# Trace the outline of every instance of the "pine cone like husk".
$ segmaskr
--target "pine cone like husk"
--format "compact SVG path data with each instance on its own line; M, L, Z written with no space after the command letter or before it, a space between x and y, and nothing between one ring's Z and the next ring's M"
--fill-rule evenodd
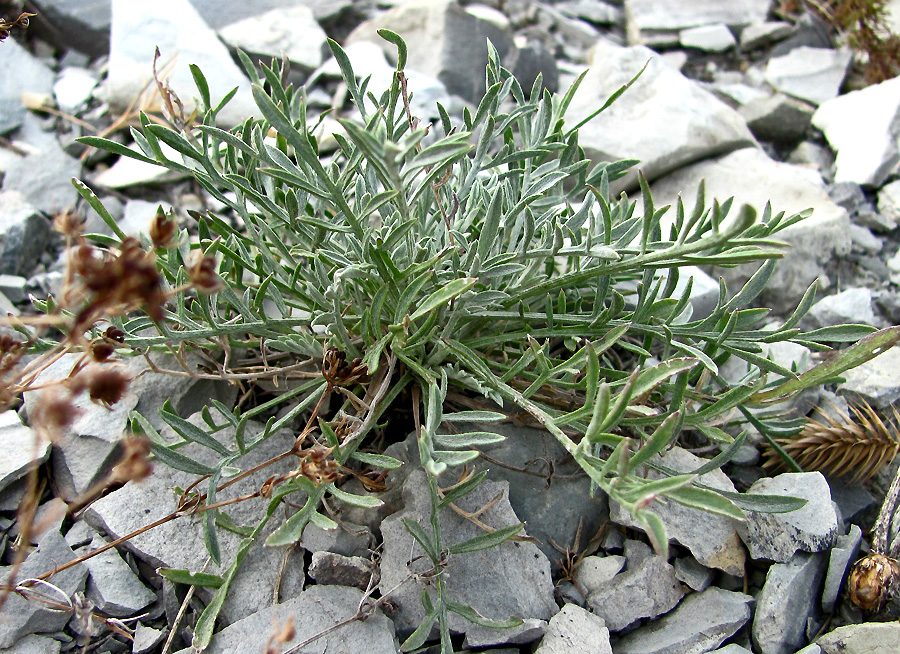
M865 611L874 612L881 610L894 594L900 580L900 565L893 559L878 553L871 553L856 563L850 571L847 582L849 596L854 605Z

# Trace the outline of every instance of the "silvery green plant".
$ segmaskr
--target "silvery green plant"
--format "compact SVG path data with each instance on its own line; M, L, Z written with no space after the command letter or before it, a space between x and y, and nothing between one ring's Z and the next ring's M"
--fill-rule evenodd
M491 430L451 433L446 424L488 423L524 413L552 434L601 491L629 510L640 521L657 551L665 557L669 539L652 506L659 497L743 521L746 511L793 511L803 500L723 492L698 483L698 476L724 465L745 439L739 427L749 421L767 438L799 431L803 420L753 410L829 380L894 343L898 335L858 325L801 332L797 326L815 298L812 286L800 300L796 311L775 329L767 328L768 310L752 306L785 249L775 234L804 217L715 203L707 207L702 187L693 206L657 207L641 177L642 209L624 195L613 198L609 186L637 162L591 163L563 118L580 79L564 95L550 95L538 79L527 93L490 50L485 96L474 111L465 110L461 129L439 105L440 122L425 127L410 115L405 80L406 46L397 35L383 30L382 36L397 46L398 64L391 88L376 96L355 75L340 45L330 43L355 107L354 117L342 120L335 153L321 152L302 91L284 86L278 65L257 67L243 57L260 115L229 132L214 126L223 102L213 106L203 72L192 66L199 95L197 120L154 124L145 115L133 135L138 151L92 136L82 142L191 176L225 209L198 213L193 237L184 229L178 243L159 254L159 267L172 289L183 286L193 249L217 257L223 288L213 295L176 293L159 322L144 316L113 320L132 350L159 351L182 346L226 349L230 363L261 347L282 366L314 372L299 384L281 385L272 401L240 410L214 402L203 413L207 427L196 427L167 407L161 416L184 440L169 444L138 414L133 426L149 436L156 459L179 470L208 476L206 503L215 502L217 487L247 453L277 431L311 415L301 435L328 447L333 465L393 468L400 461L361 449L370 433L402 400L415 416L419 459L429 481L433 515L429 524L404 523L433 564L433 582L423 596L426 618L403 645L404 652L420 647L437 626L445 653L451 651L448 610L483 624L512 626L516 619L494 623L447 596L442 570L448 557L496 545L518 533L521 524L450 546L443 542L436 514L482 481L480 473L442 497L438 481L478 458L475 448L503 439ZM327 477L303 473L274 488L268 508L217 583L219 587L196 628L195 646L202 650L211 640L215 618L242 559L285 498L303 506L268 535L266 546L296 543L306 525L337 526L319 507L326 495L363 508L381 504L375 495L350 494ZM722 282L717 306L708 317L691 318L691 282L678 286L683 266L728 266L763 261L757 273L731 297ZM722 453L687 475L664 468L656 457L688 431L722 446ZM816 350L860 340L802 376L764 357L762 345L787 340ZM201 465L178 450L189 441L207 446L221 457L216 466ZM733 356L748 362L750 372L737 383L727 383L718 368ZM215 509L204 513L208 554L219 563ZM87 187L75 185L116 234L105 246L125 237ZM259 437L245 438L247 420L276 412ZM222 445L213 435L227 425L236 428L233 446ZM340 410L323 415L333 397L342 398ZM645 477L646 465L663 473L656 481Z

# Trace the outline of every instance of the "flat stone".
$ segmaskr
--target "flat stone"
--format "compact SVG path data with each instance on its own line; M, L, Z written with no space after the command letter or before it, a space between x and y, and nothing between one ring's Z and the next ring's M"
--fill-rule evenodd
M729 574L740 576L744 573L745 553L732 520L669 500L664 503L654 502L649 509L662 520L670 539L688 548L698 561L708 567L719 569ZM704 460L678 447L673 447L659 462L664 465L680 472L690 472L704 465ZM700 482L720 490L735 492L734 485L720 469L700 476ZM618 524L642 530L640 523L616 502L611 502L610 518ZM647 479L659 479L662 475L654 470L648 470Z
M857 557L862 537L862 533L859 527L855 524L851 526L848 534L837 538L835 545L831 550L822 598L822 609L823 613L829 613L833 610L848 572Z
M721 648L711 651L710 654L752 654L751 651L739 645L733 643L725 646Z
M23 302L27 297L25 288L27 282L26 278L18 275L0 274L0 292L13 303Z
M677 558L674 563L675 574L677 579L695 591L701 592L705 590L710 586L715 575L714 570L702 565L692 556Z
M900 157L897 140L900 135L900 79L895 78L830 100L822 104L812 117L812 124L823 132L832 148L837 154L835 165L835 182L849 181L868 186L879 187L897 167Z
M84 561L90 573L86 595L101 612L114 617L130 617L156 600L156 595L144 585L115 549L111 549ZM89 549L93 550L106 545L107 541L96 535Z
M853 624L840 627L820 637L816 642L824 654L893 654L900 650L900 625L895 622L885 623L870 622L863 624Z
M61 643L57 640L42 636L30 635L23 638L10 648L3 650L5 654L60 654Z
M895 226L900 223L900 180L896 180L885 185L879 190L877 204L878 212L891 220Z
M798 47L785 55L770 58L766 67L766 81L779 91L788 95L819 105L838 96L839 91L852 59L852 53L848 50L834 50L823 48Z
M275 10L287 10L302 4L306 5L308 1L288 0L255 0L250 6L244 0L190 0L191 5L202 18L205 23L214 29L218 30L251 16L255 16ZM333 5L341 5L343 2L333 1Z
M837 504L845 524L854 521L863 512L877 504L876 498L865 487L858 484L850 485L840 479L828 479L833 501Z
M138 621L134 634L134 640L132 650L132 654L148 654L165 640L167 636L167 631L163 629L156 629L146 626L142 623Z
M0 490L4 489L25 476L33 462L38 466L47 460L50 450L50 443L38 438L37 434L29 427L22 423L15 411L7 410L0 414L0 440L3 444L4 454L0 459Z
M753 559L766 559L782 563L788 562L799 549L805 552L820 552L833 546L837 535L837 515L831 499L829 486L823 475L818 472L804 473L785 473L773 478L762 478L748 489L748 493L770 494L802 498L807 500L807 504L800 509L787 513L761 513L747 511L747 522L739 525L738 530Z
M891 348L872 359L842 374L846 381L839 385L839 395L859 397L878 409L886 409L900 398L900 349Z
M695 161L756 144L755 140L740 115L702 87L656 57L654 52L642 46L624 48L602 41L595 47L594 60L599 63L589 70L573 98L567 117L574 124L590 115L617 90L630 81L646 64L646 69L632 86L606 110L579 129L579 143L594 162L635 158L641 160L640 169L649 181ZM615 190L630 190L638 185L636 169L614 183ZM668 126L665 130L658 129L661 124Z
M554 9L572 18L581 19L596 25L612 25L620 23L624 17L621 9L608 3L597 0L566 0L553 5Z
M368 587L373 574L374 568L370 560L360 557L348 557L328 552L314 552L308 572L309 576L319 584L347 586L355 587L365 591Z
M451 556L445 571L447 592L457 601L469 605L488 618L505 620L514 615L530 622L548 620L556 613L549 561L533 543L506 541L499 546L459 556ZM403 524L402 519L414 520L427 529L430 513L427 485L424 473L414 469L403 486L404 509L383 520L381 527L384 542L379 589L384 593L391 590L397 609L392 618L400 634L410 634L426 616L421 603L422 585L419 581L408 582L394 589L412 573L420 573L430 569L432 565ZM477 489L454 503L465 511L479 510L500 495L499 501L479 516L480 520L497 529L520 522L507 499L510 486L505 482L484 481ZM512 641L518 630L493 629L475 625L455 614L450 614L449 625L453 631L466 634L466 642L471 646L503 645ZM484 533L479 527L446 508L439 515L443 544L448 548ZM535 639L541 635L539 630L530 638Z
M575 579L588 594L601 590L603 586L621 572L625 565L627 559L622 556L587 556L582 559L576 570Z
M27 276L31 271L49 243L51 231L50 222L33 207L19 191L0 191L0 273Z
M276 623L282 627L291 619L297 635L282 645L286 650L350 618L356 611L362 597L360 590L345 587L317 585L311 587L296 597L279 604L262 609L223 629L214 636L209 647L203 651L207 654L230 654L236 652L253 652L264 646L266 637L274 632ZM325 654L342 654L346 652L365 652L369 654L396 654L399 648L391 621L378 608L365 620L353 620L315 641L301 651ZM190 654L192 648L185 648L175 654Z
M702 654L711 650L733 635L750 620L754 601L750 596L713 587L701 592L690 595L671 613L627 635L616 643L615 654Z
M795 29L791 23L778 21L758 23L749 25L742 30L740 36L740 41L741 49L745 51L753 50L790 36Z
M785 211L788 216L813 207L812 216L777 233L776 238L788 242L792 247L781 261L759 301L777 311L792 311L807 286L819 278L820 291L830 285L826 272L835 257L848 253L850 246L846 235L850 224L847 212L830 199L819 175L811 170L772 160L759 149L745 148L720 158L701 162L683 168L654 183L651 188L656 206L674 203L681 194L690 199L701 181L705 180L706 206L710 207L714 197L721 202L734 197L732 216L743 203L754 207L761 214L767 202L771 201L773 214ZM722 275L732 293L739 289L759 266L745 265L732 268L715 268L709 273L714 277ZM689 215L694 203L688 199L684 210Z
M117 223L119 227L126 235L133 236L137 236L140 234L148 234L151 223L160 208L167 213L174 208L167 202L150 202L138 199L128 199L125 205L123 216Z
M769 7L765 0L740 0L732 2L720 2L716 0L699 0L689 3L685 3L678 0L625 0L626 24L629 41L633 43L651 42L659 37L659 33L668 33L696 26L722 23L735 28L765 21Z
M772 96L753 100L741 106L739 110L747 122L748 126L755 136L762 140L783 143L797 142L802 137L808 128L813 112L813 108L803 102L780 93Z
M9 648L22 638L30 634L56 632L63 629L71 617L69 613L43 609L40 603L27 601L17 594L10 594L4 607L4 618L0 623L0 648ZM75 555L58 530L52 528L41 536L37 548L29 554L19 570L16 579L19 584L24 580L34 578L74 559ZM53 576L49 581L59 588L69 597L82 590L88 574L87 568L82 564L78 564ZM8 580L12 571L10 567L0 567L0 579Z
M187 0L159 0L151 5L130 0L112 0L112 20L108 75L104 88L105 99L115 108L123 109L140 94L147 81L152 81L152 65L155 48L159 48L161 55L156 70L168 70L163 75L184 105L187 116L194 107L192 99L199 96L188 65L196 64L205 75L214 104L234 88L238 88L237 93L218 115L217 120L222 126L231 127L259 113L251 95L249 81L231 58L226 47ZM177 57L170 71L168 65Z
M834 295L825 297L814 304L805 318L809 321L810 326L815 328L849 323L858 324L877 325L878 321L872 308L872 293L870 289L859 287L852 287Z
M22 101L22 93L31 93L44 96L51 95L54 78L53 72L42 62L34 57L12 37L3 41L3 46L0 50L0 79L5 80L0 87L0 135L7 134L21 125L27 112Z
M91 99L94 89L97 85L98 79L95 73L84 68L72 67L67 67L62 70L53 86L53 92L59 107L62 111L72 114L76 113L79 109Z
M609 639L609 632L602 618L573 604L566 604L550 621L543 639L533 654L613 654Z
M24 157L9 167L3 180L3 191L17 191L36 209L52 215L74 207L79 196L70 180L81 175L81 162L67 154L55 140L50 144L44 147L37 153Z
M291 7L274 9L267 12L247 17L219 29L219 36L231 46L255 54L276 57L287 56L291 63L306 71L314 70L323 63L323 51L327 49L326 35L316 20L312 10L302 4Z
M85 513L84 519L92 526L115 539L168 515L176 508L178 497L173 488L187 488L197 477L157 463L153 475L140 482L131 482L94 503ZM203 569L209 557L204 544L203 520L188 516L161 525L129 540L123 547L154 567L168 567L198 571ZM229 624L273 603L273 588L280 573L284 551L262 547L262 542L269 532L264 532L247 554L233 581L220 615L221 624ZM290 449L295 435L281 430L232 464L246 470ZM228 506L224 510L235 524L253 526L259 521L265 510L266 500L253 499ZM222 500L256 491L266 476L288 472L293 464L288 460L266 468L262 478L252 476L236 483L217 496ZM205 572L221 574L234 560L242 536L221 528L218 533L222 565L208 564ZM197 444L190 444L178 449L180 453L206 465L214 465L220 458L219 454ZM283 586L302 587L303 566L294 561L286 567ZM228 427L216 432L215 437L225 446L235 450L234 428ZM250 421L246 431L247 442L262 430L263 425ZM205 425L199 413L187 419L197 426ZM199 593L208 601L210 594L205 590Z
M758 598L752 629L753 642L763 654L793 654L807 643L806 635L807 619L814 616L819 602L819 595L825 574L826 556L799 552L785 563L776 563L769 568L763 588Z
M110 42L111 0L35 0L42 21L47 21L53 28L42 33L42 38L48 38L55 46L63 48L73 48L94 58L108 54Z
M396 58L396 47L377 36L378 29L389 29L400 35L408 45L408 58L411 67L439 79L450 93L458 95L471 102L477 102L485 92L485 67L488 62L486 40L490 40L502 60L514 49L511 33L493 22L468 11L453 0L414 0L391 9L360 25L347 38L346 43L351 44L360 41L370 41L379 45L391 59Z
M703 25L682 30L679 34L679 41L682 47L717 53L726 51L736 46L737 42L732 32L726 25L720 23L709 25Z
M610 631L620 631L641 618L654 618L669 611L677 605L684 593L675 576L674 568L659 557L654 555L646 558L633 565L629 562L628 570L617 575L609 582L588 596L588 603L593 612L603 618Z
M350 557L368 555L374 537L368 527L342 521L337 529L329 530L322 529L310 523L304 529L300 543L308 552L330 552Z

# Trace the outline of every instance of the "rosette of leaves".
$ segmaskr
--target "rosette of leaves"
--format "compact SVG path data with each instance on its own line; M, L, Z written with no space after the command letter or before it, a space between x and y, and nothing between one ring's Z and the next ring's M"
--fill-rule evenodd
M433 583L423 595L427 618L402 647L415 650L437 624L445 651L451 651L447 611L490 623L446 595L441 572L447 556L496 545L520 530L504 529L449 548L442 540L436 513L484 479L479 474L441 498L437 477L479 457L475 448L502 438L489 430L451 434L441 426L525 416L551 432L601 491L633 512L662 556L669 546L664 526L652 511L654 500L664 498L741 520L745 510L788 511L803 505L802 499L722 493L697 483L698 476L725 464L744 438L730 436L722 427L751 419L764 434L778 436L798 426L777 416L760 419L745 407L777 400L831 379L898 340L895 331L877 333L801 377L764 357L760 344L788 340L819 350L868 335L871 327L851 326L801 333L797 325L814 300L812 287L778 329L764 329L768 310L751 307L785 249L775 234L804 217L715 203L707 207L702 187L693 206L656 207L642 178L642 209L624 195L613 198L609 184L637 162L590 163L563 117L580 79L562 96L544 91L540 79L524 90L490 49L486 94L474 111L465 110L460 128L439 105L440 122L426 128L409 115L405 81L406 46L396 34L381 32L399 51L394 83L384 93L357 79L340 45L330 43L355 107L354 117L342 120L335 153L321 152L303 90L284 86L277 64L258 70L244 57L260 116L228 132L214 125L224 101L214 106L201 71L193 67L200 107L196 122L176 129L142 119L143 129L132 131L138 150L90 136L82 142L191 176L226 208L198 214L194 240L186 233L158 259L171 286L180 286L192 248L217 256L224 289L208 297L177 293L158 324L146 316L116 321L130 349L148 351L184 346L226 349L232 372L254 357L307 375L298 383L278 385L274 399L242 410L214 403L205 413L207 428L194 427L168 409L163 416L183 439L207 445L221 454L220 465L210 468L188 460L138 416L159 460L209 477L207 502L214 501L217 485L244 453L313 409L315 417L301 435L328 447L339 466L393 467L400 462L360 448L394 408L413 409L421 464L429 479L434 515L429 525L406 524L434 565ZM244 553L286 497L303 507L268 536L267 546L297 542L306 523L335 527L319 507L326 494L363 507L380 503L374 495L353 495L317 477L298 475L274 488L269 508L229 569L198 626L195 644L200 650L209 642L216 613ZM718 304L708 317L691 318L691 281L679 288L680 269L689 265L731 265L765 261L748 283L730 298L722 282ZM726 446L721 454L690 474L678 474L659 465L657 455L689 431ZM348 383L323 373L323 353L336 351L353 364ZM731 385L719 375L719 366L733 356L749 362L750 373ZM260 436L244 440L246 420L277 411ZM222 445L211 435L226 424L237 428L233 448ZM208 511L207 547L217 559L214 511ZM114 226L93 193L79 187L92 206ZM651 482L641 474L648 464L668 476ZM317 413L337 397L340 409Z

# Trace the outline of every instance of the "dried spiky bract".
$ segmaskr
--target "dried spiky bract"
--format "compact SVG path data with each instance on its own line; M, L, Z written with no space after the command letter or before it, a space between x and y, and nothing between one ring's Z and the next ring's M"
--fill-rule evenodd
M799 436L779 440L779 445L805 470L818 470L830 475L846 477L849 483L860 483L869 479L896 455L900 446L895 426L886 424L870 405L864 402L850 406L853 418L835 408L836 418L824 412L825 423L810 419ZM775 468L782 462L777 454L771 451L764 467ZM900 424L900 414L893 409L895 424Z
M893 595L897 587L898 579L900 579L900 567L895 560L878 553L872 553L857 562L851 570L848 577L847 586L850 599L859 608L866 611L879 611Z

